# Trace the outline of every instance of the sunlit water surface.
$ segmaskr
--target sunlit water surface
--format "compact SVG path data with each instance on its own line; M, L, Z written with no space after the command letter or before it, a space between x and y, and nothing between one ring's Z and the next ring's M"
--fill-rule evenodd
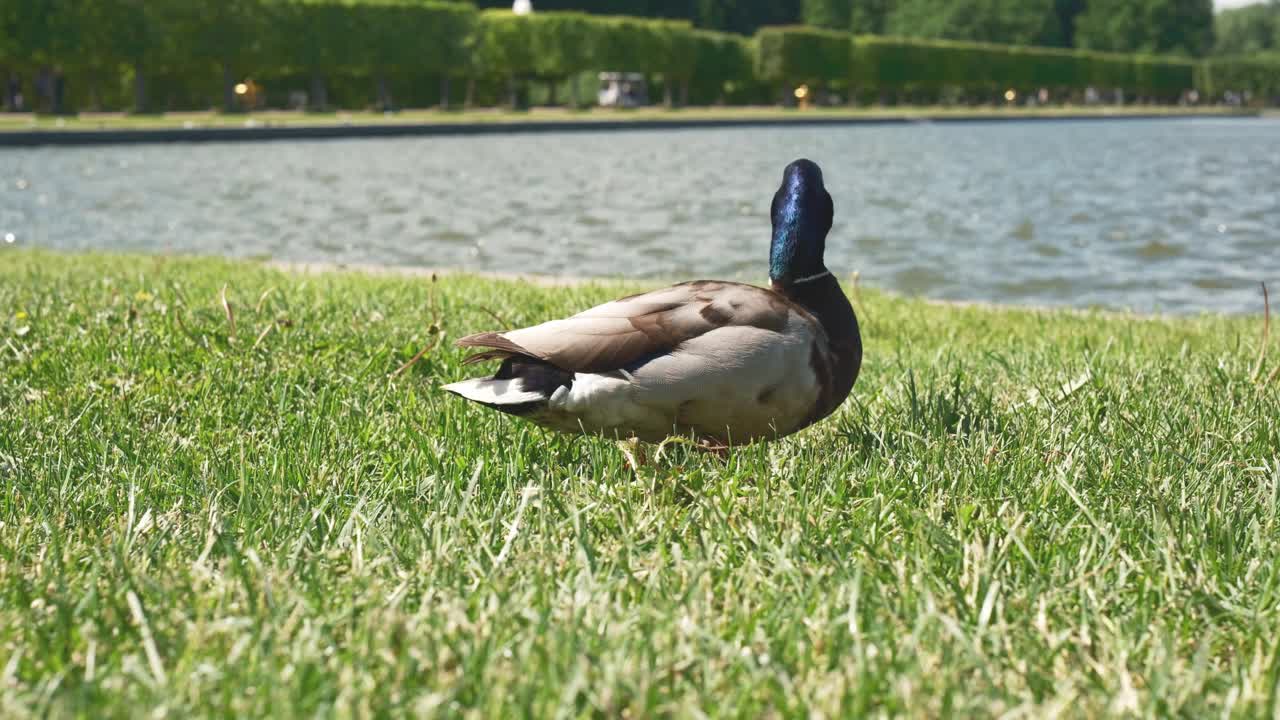
M57 248L267 257L284 260L374 263L590 276L764 279L769 238L768 207L785 163L804 155L822 164L837 210L828 245L828 265L843 275L859 271L863 284L944 299L1109 307L1161 312L1261 311L1260 282L1269 280L1280 296L1280 120L1166 120L616 132L344 141L0 150L0 242Z

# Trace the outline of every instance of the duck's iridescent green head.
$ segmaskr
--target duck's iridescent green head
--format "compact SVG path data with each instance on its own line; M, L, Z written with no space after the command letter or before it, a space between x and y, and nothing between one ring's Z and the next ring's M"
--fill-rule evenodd
M770 278L773 283L784 287L825 273L824 257L826 237L832 226L834 210L832 200L825 188L821 169L811 161L800 158L786 167L782 183L774 198L771 211L773 230L770 266Z

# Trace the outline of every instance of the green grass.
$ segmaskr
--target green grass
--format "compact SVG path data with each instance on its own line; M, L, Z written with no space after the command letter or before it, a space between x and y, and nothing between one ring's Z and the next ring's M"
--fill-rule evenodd
M605 109L575 110L560 108L538 108L529 112L509 112L491 109L445 112L434 110L410 110L387 114L374 112L308 113L281 111L265 111L248 114L224 114L213 112L193 112L152 115L131 115L120 113L85 113L79 116L62 118L24 114L0 114L0 131L61 130L196 128L243 127L247 123L275 126L319 126L347 123L360 125L397 124L512 123L564 121L593 121L718 120L830 118L940 118L970 116L1053 118L1068 116L1184 115L1249 115L1258 112L1226 107L1192 107L1129 105L1095 107L1057 106L1038 108L1016 107L910 106L879 108L825 108L802 111L772 107L705 107L670 110L658 107L622 111Z
M868 358L853 397L835 417L790 440L742 449L723 460L678 447L634 477L611 442L551 434L445 396L438 387L465 374L447 341L399 376L392 375L422 348L476 330L548 319L633 288L616 283L557 288L464 277L301 276L223 260L64 255L0 250L0 716L72 716L616 716L1003 715L1275 716L1280 652L1280 380L1264 381L1280 360L1276 347L1256 375L1262 318L1144 318L1113 314L950 307L866 292L860 302Z

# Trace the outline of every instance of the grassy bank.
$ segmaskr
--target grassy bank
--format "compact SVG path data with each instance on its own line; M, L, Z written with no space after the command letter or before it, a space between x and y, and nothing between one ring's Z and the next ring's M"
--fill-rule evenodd
M284 274L258 265L210 260L56 255L0 248L0 714L171 715L459 714L682 715L1000 714L1258 716L1275 712L1280 662L1280 379L1264 385L1280 349L1258 371L1261 318L1146 319L1115 315L949 307L867 293L860 300L868 360L851 400L835 418L791 440L739 450L725 461L676 448L635 478L610 442L551 435L443 396L437 386L465 374L448 339L499 323L533 323L615 295L622 285L551 288L490 280ZM424 346L434 349L397 374Z
M331 113L312 113L269 111L247 114L228 114L205 112L135 115L119 113L90 113L63 118L25 114L0 114L0 131L61 130L131 130L260 126L289 127L338 125L512 123L579 121L741 120L773 120L823 118L875 119L879 118L1018 117L1035 118L1158 115L1162 116L1211 115L1232 116L1255 113L1227 107L1184 108L1171 106L1128 105L1124 106L1057 107L946 107L912 106L880 108L823 108L803 111L773 107L749 107L689 108L671 111L659 107L623 111L600 109L575 111L561 108L540 108L527 112L509 112L491 109L450 112L427 110L409 110L397 113L353 112Z

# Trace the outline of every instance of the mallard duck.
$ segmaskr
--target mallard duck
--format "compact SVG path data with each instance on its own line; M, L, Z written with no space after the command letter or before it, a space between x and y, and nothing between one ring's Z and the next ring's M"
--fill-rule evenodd
M456 341L460 347L480 350L464 362L502 361L495 375L446 385L444 389L467 399L555 430L655 442L678 436L719 447L783 437L818 422L836 410L851 392L861 365L862 349L857 320L848 298L824 263L825 241L833 222L833 204L817 164L803 159L787 165L771 206L772 232L769 288L724 281L695 281L616 300L569 317L518 330L475 334Z

